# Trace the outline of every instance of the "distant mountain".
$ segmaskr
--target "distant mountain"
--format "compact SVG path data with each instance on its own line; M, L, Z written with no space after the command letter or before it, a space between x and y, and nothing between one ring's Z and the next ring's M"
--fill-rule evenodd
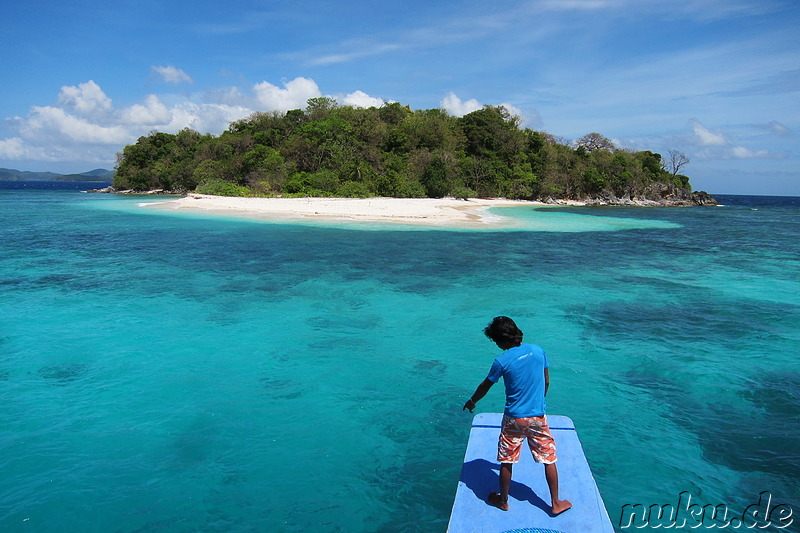
M110 170L104 169L95 169L90 171L79 174L85 176L93 176L105 178L113 178L114 172Z
M41 172L21 171L13 169L0 168L0 180L5 181L52 181L61 175L50 172Z
M76 174L61 174L50 172L41 172L21 171L13 169L0 168L0 181L86 181L109 182L113 181L114 171L103 169L95 169L87 172Z
M74 174L62 175L55 178L54 181L86 181L113 182L114 172L106 169L95 169L90 171L78 174Z

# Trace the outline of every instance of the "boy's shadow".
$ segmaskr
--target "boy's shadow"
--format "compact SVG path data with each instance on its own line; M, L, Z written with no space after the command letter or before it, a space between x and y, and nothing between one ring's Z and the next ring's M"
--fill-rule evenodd
M487 499L489 493L498 491L499 473L499 465L483 459L475 459L464 464L462 470L460 481L464 483L475 495L479 499L490 505ZM521 501L526 501L551 515L552 511L550 506L543 500L529 487L512 479L509 492L509 496Z

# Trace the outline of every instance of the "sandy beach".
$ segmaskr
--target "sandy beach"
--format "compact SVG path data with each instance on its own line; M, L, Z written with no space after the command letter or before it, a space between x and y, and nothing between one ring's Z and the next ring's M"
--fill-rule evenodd
M224 215L264 219L323 219L397 223L419 225L466 228L473 227L509 227L515 225L511 219L491 214L487 210L492 207L521 206L542 206L547 204L536 202L499 199L472 199L464 200L449 198L442 199L416 198L407 199L399 198L250 198L212 196L192 193L183 198L162 202L142 203L147 208L179 210L201 210Z

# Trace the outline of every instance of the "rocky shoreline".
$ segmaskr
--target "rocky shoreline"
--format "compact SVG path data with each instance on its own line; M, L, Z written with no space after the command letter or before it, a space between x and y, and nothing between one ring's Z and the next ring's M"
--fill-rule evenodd
M576 201L587 206L621 206L644 207L676 207L699 206L718 206L717 200L706 191L692 191L680 188L670 184L662 184L656 183L647 187L643 194L617 196L612 191L604 191L596 196L569 200L548 198L542 201L548 204L569 204L574 205Z
M662 194L637 196L624 196L620 198L613 195L601 196L584 200L585 205L594 206L626 206L649 207L676 207L699 206L714 206L718 205L718 201L705 191L699 191L691 192L679 190L676 192L666 191Z
M86 193L101 193L124 194L147 195L184 195L188 193L185 191L177 191L160 189L156 189L144 191L140 191L129 189L117 189L112 186L109 186L104 188L87 190Z

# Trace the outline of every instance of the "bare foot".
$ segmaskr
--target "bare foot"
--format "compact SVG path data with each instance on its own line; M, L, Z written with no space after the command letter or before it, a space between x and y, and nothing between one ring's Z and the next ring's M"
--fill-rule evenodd
M573 505L567 500L558 500L552 504L552 513L554 517L570 509Z
M502 500L500 494L492 492L488 496L488 502L492 505L504 511L509 511L509 506L507 502Z

